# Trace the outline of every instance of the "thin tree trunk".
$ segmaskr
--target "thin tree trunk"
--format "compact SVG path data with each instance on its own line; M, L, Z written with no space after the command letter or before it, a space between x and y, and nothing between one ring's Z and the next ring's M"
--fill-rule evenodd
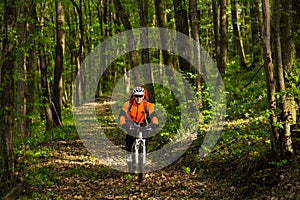
M218 0L212 0L213 19L213 23L214 37L214 44L215 48L214 57L215 58L217 62L217 66L220 66L220 36L219 31L220 27L219 20L219 5Z
M139 10L140 23L141 27L147 27L148 25L148 0L137 0L137 2ZM153 81L152 75L152 71L153 70L149 69L150 71L145 70L143 73L143 75L145 78L146 83L148 83L146 86L147 91L148 89L149 97L149 101L151 102L155 102L154 89L154 87L152 83ZM145 48L143 49L142 50L142 64L146 64L150 63L149 49ZM148 33L147 29L143 29L145 30L141 33L141 42L147 46L148 46Z
M280 155L280 147L277 142L279 139L279 133L278 129L274 126L277 122L276 109L276 103L275 94L276 90L275 88L274 69L272 61L272 55L270 38L270 5L269 0L262 0L263 20L262 42L263 46L264 62L264 67L266 75L267 90L268 96L268 100L269 108L271 112L270 114L271 134L272 148L276 156Z
M19 134L23 136L25 135L25 126L24 119L25 117L26 103L25 99L26 87L25 62L25 51L26 29L26 22L24 21L20 21L17 25L17 29L19 37L18 44L19 51L18 55L18 59L17 66L18 64L18 69L17 88L16 86L17 91L16 100L17 104L16 109L17 107L17 124L16 126ZM26 14L24 4L25 4L24 0L21 0L21 4L18 8L18 16L22 16L27 17Z
M196 91L199 92L201 91L202 81L203 81L202 76L205 72L203 71L205 70L203 64L202 62L201 64L201 56L200 41L199 34L200 36L199 29L199 24L198 19L199 19L197 7L197 1L195 0L191 0L189 1L190 5L189 5L191 12L190 17L191 15L191 29L192 37L195 41L196 47L193 48L197 50L197 52L194 52L195 65L194 67L199 71L197 72L196 70L197 75L195 83L196 85ZM198 98L200 105L202 105L201 95L199 95Z
M294 1L292 2L293 6L293 22L294 26L293 27L293 31L294 33L300 30L300 11L299 13L300 7L300 2L298 1ZM296 55L295 53L296 58L300 58L300 43L299 39L297 42L295 39L295 47Z
M156 16L158 27L165 28L166 28L166 19L163 13L164 8L163 3L163 1L159 0L155 0L155 8ZM162 49L163 64L167 66L171 66L171 60L170 55L167 51L163 50ZM167 41L167 36L162 32L160 32L160 40L164 43L160 45L165 45L164 41Z
M57 1L56 3L55 1L56 11L56 49L55 47L56 52L54 74L53 91L52 89L54 108L55 106L55 114L57 115L55 118L57 125L62 125L62 117L61 112L62 108L63 88L63 76L62 78L63 66L64 55L65 45L65 34L63 29L64 23L64 10L62 4L62 3Z
M227 30L227 17L226 13L227 5L227 0L220 0L220 60L219 65L218 67L221 74L225 74L227 58L228 37Z
M234 38L234 42L237 49L238 55L239 53L240 61L240 66L242 70L248 69L247 68L247 62L242 40L240 30L238 23L239 23L238 18L238 6L236 0L231 0L231 11L233 28Z
M252 56L253 58L252 63L250 67L251 69L255 68L260 60L262 52L260 41L260 29L261 31L260 22L260 15L259 0L252 0L253 2L250 9L251 23L252 44Z
M45 112L46 122L46 130L50 130L57 126L53 118L53 114L52 103L50 95L50 89L48 79L47 70L47 66L48 66L46 57L44 44L40 42L38 45L39 47L39 68L41 75L41 82L42 104ZM44 12L46 7L42 8L42 13L40 21L41 27L40 41L43 41L44 33Z
M29 23L28 26L29 40L33 42L29 49L29 55L27 59L26 69L27 83L27 87L25 95L26 103L26 108L25 129L25 135L26 137L30 137L31 133L32 121L32 117L34 110L34 98L35 88L34 86L36 81L35 80L35 71L37 64L36 40L34 36L37 30L36 24L38 22L36 10L36 5L34 2L30 8L29 17L35 23Z
M50 97L50 89L48 81L47 72L47 67L44 49L44 47L45 46L41 45L39 47L40 50L39 55L39 65L41 76L42 97L42 104L44 108L45 112L46 120L46 130L50 130L57 126L53 118L52 105L52 103Z
M75 15L78 16L79 22L78 27L79 25L79 41L80 39L78 50L76 54L75 59L77 71L77 81L75 97L74 105L78 105L82 102L79 100L83 100L84 101L86 96L85 91L86 91L84 87L85 86L84 81L85 83L84 77L84 73L82 69L81 68L81 64L83 60L84 56L84 38L85 32L83 23L82 4L82 0L80 0L79 5L79 7L77 4L74 0L70 0L72 4L75 8Z
M129 20L129 17L123 7L120 1L121 0L113 0L113 3L116 9L117 14L118 13L121 20L126 31L128 31L127 34L127 46L128 44L129 48L134 49L135 45L134 40L134 36L131 30L132 30L132 27ZM129 59L131 68L133 68L138 66L138 58L137 51L135 50L129 52ZM133 80L135 85L140 85L141 81L139 72L137 71L139 70L133 70Z

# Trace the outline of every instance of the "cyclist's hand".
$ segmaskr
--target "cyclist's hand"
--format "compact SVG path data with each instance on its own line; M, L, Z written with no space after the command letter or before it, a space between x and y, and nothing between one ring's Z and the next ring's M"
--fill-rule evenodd
M130 130L130 126L127 124L123 124L121 127L127 132L131 131Z
M127 124L122 124L121 127L122 129L127 130Z
M154 130L158 129L158 124L151 124L150 127L150 129Z
M136 129L137 128L133 125L130 125L128 129L129 131L134 132Z

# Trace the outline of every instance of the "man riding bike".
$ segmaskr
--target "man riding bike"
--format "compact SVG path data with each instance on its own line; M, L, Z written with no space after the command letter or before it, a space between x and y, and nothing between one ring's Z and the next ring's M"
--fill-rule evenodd
M119 121L119 125L127 132L126 139L126 147L127 153L126 162L128 163L132 161L131 154L130 155L132 145L133 145L135 138L132 134L128 134L134 131L134 127L139 126L144 127L148 125L153 130L158 129L158 118L154 109L154 105L147 101L148 95L146 90L142 87L135 87L132 92L129 100L124 103L120 112Z

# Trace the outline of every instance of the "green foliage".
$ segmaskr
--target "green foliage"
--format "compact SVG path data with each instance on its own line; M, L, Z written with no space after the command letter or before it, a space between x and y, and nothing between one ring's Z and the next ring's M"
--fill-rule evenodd
M284 159L285 160L275 161L268 162L270 163L268 164L273 165L277 167L281 167L287 164L288 162L288 160Z
M179 106L176 98L170 89L164 87L159 85L155 85L155 93L160 95L156 95L156 104L160 104L163 107L167 114L166 119L165 125L162 129L159 134L156 135L154 139L158 145L159 146L155 145L156 147L154 148L159 148L163 145L167 143L176 135L178 128L179 130L180 119L181 121L180 112L180 106Z
M190 174L191 172L191 171L190 167L188 167L182 166L182 170L187 174Z
M200 172L204 172L205 175L216 178L223 178L228 177L236 181L243 179L251 175L252 172L268 165L266 157L269 153L271 147L270 140L268 120L269 114L267 103L267 99L264 74L263 70L255 74L259 69L255 69L252 71L240 71L239 69L238 62L232 61L228 66L224 80L227 98L227 114L220 139L211 152L203 160L198 162L198 166ZM201 139L198 139L192 144L197 145L201 145Z
M227 119L244 118L248 119L252 117L258 117L264 114L268 105L266 100L267 96L265 82L265 77L264 72L261 68L257 74L255 74L258 68L248 72L239 70L238 62L233 61L229 64L226 76L224 77L225 87L227 94ZM253 78L253 80L250 79Z
M286 73L286 78L288 82L287 83L289 87L288 91L287 92L288 95L293 97L298 100L299 103L300 99L300 59L296 59L291 73L287 74Z

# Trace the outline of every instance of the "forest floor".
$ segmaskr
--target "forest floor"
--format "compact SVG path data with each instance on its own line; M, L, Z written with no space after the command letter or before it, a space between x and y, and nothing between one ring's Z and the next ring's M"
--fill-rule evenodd
M246 169L235 166L209 160L204 160L195 161L195 152L192 147L179 159L171 165L157 171L145 173L143 182L138 182L137 176L112 169L102 164L90 154L81 141L78 137L78 139L54 141L39 146L40 149L44 149L45 153L35 153L31 154L31 160L24 164L26 172L27 170L29 180L27 188L19 199L270 199L274 200L279 199L300 199L300 156L296 155L291 161L286 164L271 167L261 166L250 172ZM223 170L225 175L220 176L220 173L214 173L219 170ZM102 114L109 114L107 109L103 107ZM184 166L189 166L189 170L184 170ZM30 157L19 158L23 161ZM121 141L116 141L116 143L121 143Z

